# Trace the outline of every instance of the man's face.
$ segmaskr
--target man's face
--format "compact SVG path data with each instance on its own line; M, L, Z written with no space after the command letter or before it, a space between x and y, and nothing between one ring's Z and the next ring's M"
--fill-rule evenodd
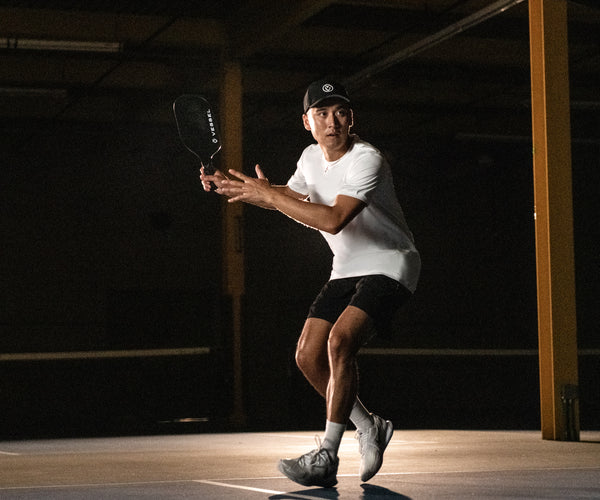
M336 152L343 154L347 150L349 142L349 132L353 122L353 115L347 104L340 102L327 103L327 101L322 105L318 105L310 109L303 116L304 127L311 132L314 138L325 152L329 152L336 156Z

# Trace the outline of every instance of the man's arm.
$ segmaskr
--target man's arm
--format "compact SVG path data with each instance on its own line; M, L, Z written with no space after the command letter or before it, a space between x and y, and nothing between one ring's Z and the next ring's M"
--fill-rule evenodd
M271 185L270 188L271 189L283 196L303 202L306 198L306 196L296 192L291 189L286 185ZM249 203L262 208L272 210L278 210L276 206L265 203L253 202L249 200L243 200L244 202ZM227 201L239 201L231 199Z
M221 190L222 194L230 197L229 202L241 201L278 210L293 219L312 228L335 234L342 229L365 207L365 203L358 199L349 196L341 195L337 196L332 206L306 202L301 194L295 192L287 186L271 186L258 166L256 168L257 178L251 178L238 171L230 170L230 174L240 180L223 180Z
M204 190L208 192L213 191L213 185L215 193L231 198L237 190L231 186L225 189L225 181L231 180L223 174L219 169L213 174L206 174L203 167L200 168L200 177L202 184ZM306 195L295 192L286 185L270 185L270 188L281 193L282 195L301 200L306 198ZM255 201L253 202L246 198L245 202L267 209L276 210L276 208L263 202ZM266 180L257 164L257 175L260 171L259 177Z
M333 234L339 233L365 206L365 203L355 198L344 195L338 195L335 200L332 206L321 204L308 202L275 193L272 199L271 203L273 207L291 218L307 226Z

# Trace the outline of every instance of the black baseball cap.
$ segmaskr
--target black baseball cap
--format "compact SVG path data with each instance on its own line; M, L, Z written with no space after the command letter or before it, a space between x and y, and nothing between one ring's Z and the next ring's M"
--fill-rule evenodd
M346 90L343 85L335 81L328 79L322 79L312 82L307 89L304 98L303 104L305 114L310 109L325 99L336 98L340 99L350 104L350 100Z

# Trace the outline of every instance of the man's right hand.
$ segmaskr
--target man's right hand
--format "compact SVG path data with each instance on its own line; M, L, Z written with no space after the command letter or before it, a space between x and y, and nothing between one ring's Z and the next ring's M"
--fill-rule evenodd
M200 169L200 179L202 183L203 188L205 192L215 191L219 194L223 194L221 190L222 183L226 178L221 171L217 170L214 174L206 174L203 165ZM212 189L214 185L215 189Z

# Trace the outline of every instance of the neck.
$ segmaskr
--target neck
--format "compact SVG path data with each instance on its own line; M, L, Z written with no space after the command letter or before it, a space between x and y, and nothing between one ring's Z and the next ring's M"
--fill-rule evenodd
M325 160L330 162L335 161L339 159L346 154L350 147L353 137L349 136L344 144L336 148L327 148L326 146L320 145L324 156Z

